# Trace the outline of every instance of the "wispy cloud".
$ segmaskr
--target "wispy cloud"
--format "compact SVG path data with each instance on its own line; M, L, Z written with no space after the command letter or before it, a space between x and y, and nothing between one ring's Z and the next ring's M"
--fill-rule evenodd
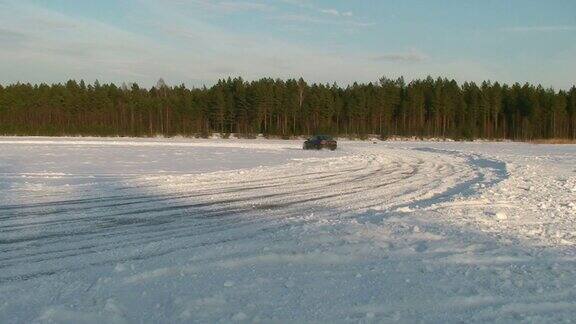
M130 70L135 71L140 69L139 64L149 59L148 53L159 48L153 42L143 37L94 20L75 18L23 2L9 2L9 10L0 12L0 41L2 41L2 50L0 54L1 69L14 80L26 81L45 80L60 74L61 79L76 78L126 79L130 74L141 76L141 73L126 73Z
M303 23L326 24L330 24L334 23L334 21L320 17L314 16L307 14L288 13L290 14L284 14L275 16L270 18L271 20L275 20L287 22L299 23Z
M557 32L572 31L576 31L576 25L557 25L553 26L524 26L508 27L502 28L502 31L511 32Z
M362 65L357 55L351 53L341 56L330 52L321 46L303 45L264 33L246 33L239 30L226 29L203 18L203 12L196 10L184 10L183 4L175 1L168 5L151 0L142 0L140 4L146 13L131 17L138 28L133 30L85 17L65 14L26 1L10 3L4 11L0 11L0 38L2 45L0 52L0 82L49 82L66 80L70 78L119 82L126 81L136 81L145 85L153 84L160 76L177 83L183 82L193 85L209 84L218 79L232 75L239 75L249 79L270 76L285 78L302 76L315 81L338 81L344 83L355 73L373 73ZM153 12L154 16L148 16L147 12Z
M321 12L325 14L336 16L340 16L340 12L338 10L334 9L320 9L320 13Z
M402 52L388 53L371 58L375 61L403 62L413 63L426 61L430 57L423 53L416 50L411 50L407 52Z
M341 12L335 9L329 8L331 9L319 9L320 12L325 14L334 16L339 17L352 17L353 15L353 13L351 11Z
M186 1L182 0L168 0L175 4L185 8L191 6L218 13L255 12L253 11L260 12L271 11L275 7L268 3L253 1L237 1L215 0L190 0Z
M302 13L289 13L271 17L268 19L281 21L285 22L318 24L340 26L351 28L349 27L367 27L375 25L371 22L366 22L354 20L347 20L333 19L333 17L320 16Z
M352 11L342 11L335 8L320 7L308 0L281 0L283 2L306 10L306 13L294 13L283 15L285 17L281 20L289 20L316 23L329 23L334 24L339 23L343 25L359 27L365 27L373 25L373 22L362 21L357 18Z

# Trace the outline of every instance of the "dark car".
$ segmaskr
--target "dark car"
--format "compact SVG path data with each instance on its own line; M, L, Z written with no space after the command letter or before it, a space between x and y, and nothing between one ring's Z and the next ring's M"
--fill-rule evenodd
M336 150L337 146L337 141L333 138L331 136L323 135L315 135L304 142L303 147L303 149L307 150L314 149L319 150L325 148L332 150Z

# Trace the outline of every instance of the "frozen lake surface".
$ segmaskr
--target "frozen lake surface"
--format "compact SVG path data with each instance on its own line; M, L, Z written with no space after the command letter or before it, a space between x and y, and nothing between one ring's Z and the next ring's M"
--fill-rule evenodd
M537 145L513 143L400 142L341 142L339 151L302 151L300 141L244 140L133 139L0 137L0 323L49 322L65 323L294 322L568 322L576 317L576 145Z

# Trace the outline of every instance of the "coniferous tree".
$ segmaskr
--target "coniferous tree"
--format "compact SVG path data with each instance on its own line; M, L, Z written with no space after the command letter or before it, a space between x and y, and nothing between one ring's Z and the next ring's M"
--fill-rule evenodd
M361 84L355 83L344 88L334 84L307 84L303 79L277 80L269 78L248 82L240 78L219 80L214 86L188 89L183 85L170 87L161 78L153 88L145 89L133 84L121 86L70 80L64 84L16 84L0 86L0 133L7 135L60 135L137 136L174 135L197 136L218 132L225 134L233 132L251 136L257 133L282 136L309 134L317 132L364 137L373 134L385 137L395 135L429 137L478 138L507 138L521 140L544 138L576 138L576 86L567 91L557 91L539 86L514 84L510 86L496 82L483 82L479 86L469 81L460 86L455 80L429 78L405 83L402 78L395 80L381 78L377 83Z

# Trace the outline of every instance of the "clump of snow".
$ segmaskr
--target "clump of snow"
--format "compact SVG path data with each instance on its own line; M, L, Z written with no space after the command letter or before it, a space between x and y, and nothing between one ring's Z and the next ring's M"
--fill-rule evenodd
M114 269L117 272L122 272L126 270L126 266L122 264L117 264Z
M245 313L241 312L239 312L232 316L232 320L235 321L243 321L247 319L248 317Z

